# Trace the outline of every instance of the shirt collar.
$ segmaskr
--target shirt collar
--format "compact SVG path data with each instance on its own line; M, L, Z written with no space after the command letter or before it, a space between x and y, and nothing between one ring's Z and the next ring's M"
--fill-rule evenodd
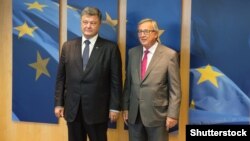
M86 39L82 34L82 43L83 45L85 40L89 40L90 41L92 45L94 45L98 37L98 34L96 34L96 35L89 39Z
M156 42L148 49L149 51L149 52L153 54L155 51L159 43L157 42ZM143 47L143 52L147 50L145 49L147 48Z

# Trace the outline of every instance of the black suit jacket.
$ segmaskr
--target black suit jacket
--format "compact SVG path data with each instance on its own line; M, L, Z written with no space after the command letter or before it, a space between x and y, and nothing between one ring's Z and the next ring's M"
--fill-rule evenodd
M66 121L70 122L74 120L77 114L78 108L80 105L82 108L84 119L88 124L92 124L104 122L108 122L108 115L110 109L116 110L120 110L120 103L122 87L122 81L121 58L119 50L116 44L100 37L98 37L95 44L93 49L89 60L85 70L83 71L81 48L82 39L79 38L65 42L63 46L59 63L56 83L55 102L55 106L64 106L64 116ZM81 99L81 106L80 104Z

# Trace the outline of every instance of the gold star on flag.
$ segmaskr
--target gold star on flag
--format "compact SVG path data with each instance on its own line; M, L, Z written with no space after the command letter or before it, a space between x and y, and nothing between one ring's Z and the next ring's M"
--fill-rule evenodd
M21 37L25 35L26 34L27 34L33 37L33 34L34 30L38 28L39 27L29 27L25 21L24 24L20 26L15 27L15 29L19 31L18 37L20 38Z
M112 27L115 27L117 25L118 21L117 20L113 20L107 12L106 13L106 20L103 22L108 24Z
M218 88L217 76L218 77L224 75L218 72L214 71L210 65L208 65L204 68L201 68L197 69L198 73L199 71L201 75L199 80L198 83L199 84L203 82L208 81L212 83L212 84Z
M159 30L159 37L163 34L165 30Z
M161 30L159 29L158 37L158 41L161 42L160 37L164 32L166 30Z
M36 1L33 3L26 3L27 6L28 4L28 9L30 10L31 9L35 9L40 11L43 12L43 8L45 7L49 7L46 5L41 4Z
M193 99L191 102L190 108L192 109L195 109L195 103Z
M49 77L50 77L50 75L47 69L47 65L49 61L49 58L43 59L42 58L39 52L37 52L37 61L35 63L29 64L29 66L36 70L36 80L43 74Z

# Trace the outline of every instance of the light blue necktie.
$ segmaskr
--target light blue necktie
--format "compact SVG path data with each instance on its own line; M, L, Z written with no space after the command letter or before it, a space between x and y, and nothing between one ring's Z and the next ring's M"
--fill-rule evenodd
M90 41L89 40L85 40L84 43L85 43L85 47L83 53L82 60L83 58L83 69L84 71L86 67L89 59L89 47Z

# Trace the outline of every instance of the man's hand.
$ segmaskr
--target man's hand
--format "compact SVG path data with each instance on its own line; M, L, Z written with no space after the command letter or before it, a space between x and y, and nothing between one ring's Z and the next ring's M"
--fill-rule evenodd
M58 106L56 106L54 110L55 116L58 118L64 117L64 107Z
M167 117L166 122L166 128L167 132L168 130L176 125L178 121L177 120L173 118Z
M119 112L110 111L109 113L109 117L111 122L116 122L119 116Z
M124 110L126 111L123 111L123 119L126 125L128 125L128 121L127 123L128 119L128 110Z

